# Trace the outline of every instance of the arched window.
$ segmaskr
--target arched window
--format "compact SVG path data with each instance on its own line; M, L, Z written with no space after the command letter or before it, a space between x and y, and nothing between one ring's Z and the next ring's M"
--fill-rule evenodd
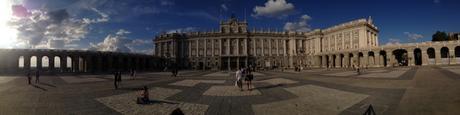
M56 68L60 68L61 64L61 62L60 57L56 56L54 58L54 67Z
M41 61L42 65L42 67L49 67L49 58L46 56L44 56L44 58L43 56L41 60L43 61Z
M66 64L67 68L72 68L72 58L71 57L67 57L66 56L67 60Z
M24 68L24 56L20 56L18 59L18 67L20 68Z
M36 56L32 56L30 59L30 67L32 68L36 68L37 66L37 57Z

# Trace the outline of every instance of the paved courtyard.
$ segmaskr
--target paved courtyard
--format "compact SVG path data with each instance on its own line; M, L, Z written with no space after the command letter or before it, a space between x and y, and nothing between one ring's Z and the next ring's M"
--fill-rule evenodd
M0 76L0 114L42 114L46 115L55 114L152 114L164 115L170 113L179 107L186 115L240 115L252 114L259 115L279 115L289 114L298 115L302 114L309 115L333 115L337 114L350 115L363 114L370 104L378 115L400 115L429 114L460 115L460 66L428 66L421 67L373 68L364 70L359 74L352 70L338 69L327 70L323 69L304 70L300 72L288 71L265 71L257 72L251 91L241 91L234 86L234 76L229 76L233 73L216 71L184 71L177 77L172 77L166 72L140 73L134 80L124 73L120 89L115 90L113 86L113 75L66 75L44 76L40 78L41 82L28 85L25 76ZM146 105L139 105L134 102L143 86L149 87L150 98L154 103Z

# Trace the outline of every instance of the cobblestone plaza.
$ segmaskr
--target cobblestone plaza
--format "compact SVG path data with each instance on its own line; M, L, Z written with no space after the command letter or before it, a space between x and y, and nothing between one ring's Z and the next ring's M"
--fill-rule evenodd
M312 69L299 72L289 71L257 71L252 91L240 91L234 84L234 76L222 71L181 71L178 77L171 77L169 72L162 72L140 73L136 79L132 79L127 75L123 74L123 80L118 90L113 89L113 75L67 75L43 76L40 83L28 85L26 77L0 76L0 114L106 114L169 114L178 107L187 115L224 115L228 114L239 115L254 114L258 115L283 114L303 114L326 115L341 114L348 115L363 114L371 104L377 114L391 115L412 114L459 114L460 98L460 93L458 80L460 80L460 66L422 66L415 67L381 68L366 69L359 75L355 71L344 69ZM136 97L143 86L149 87L150 97L154 103L147 105L140 105L135 103Z

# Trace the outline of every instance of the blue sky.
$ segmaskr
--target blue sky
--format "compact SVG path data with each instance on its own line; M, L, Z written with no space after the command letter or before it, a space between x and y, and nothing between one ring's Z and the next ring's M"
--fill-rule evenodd
M306 31L319 28L324 28L352 20L371 16L380 30L379 38L380 46L389 42L399 42L404 43L416 41L418 42L431 40L431 35L437 30L449 32L460 32L459 0L10 0L9 5L16 7L13 11L14 19L9 20L9 27L16 29L18 34L13 47L22 48L84 49L94 50L148 53L152 53L153 44L151 38L162 33L172 32L207 31L213 29L217 29L219 20L228 18L232 13L241 19L247 19L251 28L269 28L273 30ZM20 10L22 8L27 10Z

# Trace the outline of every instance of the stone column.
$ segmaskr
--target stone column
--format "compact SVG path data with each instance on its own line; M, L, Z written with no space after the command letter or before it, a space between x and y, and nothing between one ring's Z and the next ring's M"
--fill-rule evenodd
M265 47L264 40L265 39L260 39L261 45L261 55L264 56L265 56L265 50L264 52L265 48L264 45Z
M247 56L248 54L248 46L247 48L248 44L248 39L246 38L244 38L244 42L242 43L244 43L243 48L243 54Z
M276 39L275 43L276 47L276 50L277 54L276 52L277 56L280 56L281 51L280 53L279 50L279 39Z
M196 57L199 57L199 39L197 39L196 42L195 53L196 51Z
M239 56L240 54L240 49L239 51L240 44L240 40L238 37L236 40L236 54L234 55Z
M374 66L372 67L381 67L381 58L380 54L378 54L374 53L374 65L373 63Z
M257 51L256 53L257 49L256 51L257 45L256 47L257 41L256 39L252 39L253 43L253 56L257 56Z
M344 54L344 58L342 59L343 61L343 67L348 68L349 64L349 55L348 54Z
M270 39L268 40L269 52L269 56L273 56L272 51L272 40Z
M408 59L409 57L408 64L410 66L415 66L415 61L414 52L412 52L413 50L409 52L407 52L408 54Z
M42 68L42 56L38 56L37 54L36 58L37 57L36 63L37 61L36 65L37 63L37 68L36 66L37 70L40 70L41 72Z
M227 50L226 54L229 55L230 53L231 44L230 46L231 39L229 37L227 40Z
M31 56L27 55L24 55L23 59L24 61L24 70L30 71L30 60ZM5 59L3 59L3 62L5 62Z
M449 64L458 64L456 62L455 51L455 47L451 47L453 48L449 48L449 55L448 56L449 60Z
M333 55L329 55L328 64L329 62L329 68L333 68L334 64L334 62Z
M49 71L50 69L53 73L55 71L54 60L54 55L50 55L52 56L49 56L48 61L49 59L48 65L49 63L48 69L49 67Z
M369 58L368 53L363 53L363 57L361 58L364 58L360 60L362 60L361 63L362 61L361 66L361 67L365 67L364 68L369 66L369 65L368 61L369 63Z
M188 51L188 57L192 57L192 44L191 46L192 42L193 41L188 41L188 49L189 53Z
M335 63L336 62L335 66L336 68L340 68L341 66L341 59L340 55L336 55L336 57L335 61L336 59Z
M327 68L327 62L328 64L327 60L326 55L324 55L320 57L324 59L321 59L322 63L321 62L321 67L326 68Z
M286 40L282 40L283 42L282 41L283 45L283 56L287 56L287 49L286 44L287 44Z
M441 65L442 64L441 57L441 53L440 48L438 49L439 48L435 49L435 61L436 65Z
M380 61L379 66L384 67L386 67L388 64L388 62L387 63L387 65L385 65L385 61L387 61L386 59L387 59L386 56L383 55L379 55L379 63Z
M396 61L395 55L392 54L394 53L388 53L387 55L387 59L390 59L389 63L390 62L389 64L391 67L396 65L394 64L397 64L397 59Z

